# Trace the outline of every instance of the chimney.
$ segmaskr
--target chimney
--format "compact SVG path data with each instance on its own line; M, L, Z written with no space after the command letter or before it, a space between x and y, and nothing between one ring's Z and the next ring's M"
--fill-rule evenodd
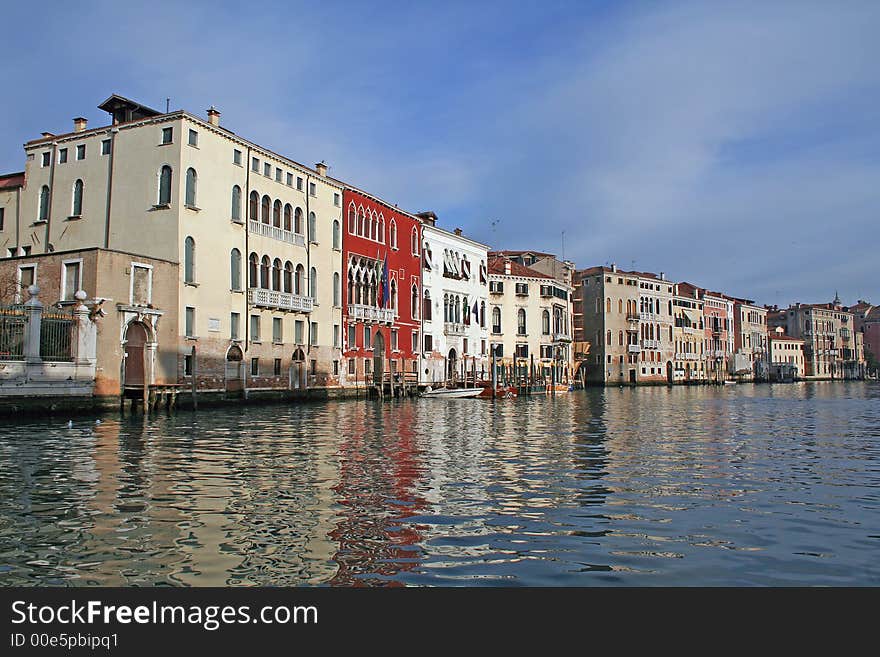
M616 273L617 271L616 263L611 263L611 271Z
M511 273L511 263L509 260L505 259L504 267L504 271L506 275L510 275Z
M458 236L461 236L462 234L462 229L460 228L455 228L454 230L454 234Z
M327 176L327 171L328 167L323 160L319 163L315 164L315 168L318 174L323 177Z
M659 278L664 281L666 280L665 277L665 273L661 271L659 274Z
M215 126L219 126L220 120L220 111L218 110L212 105L207 111L208 120L211 125Z
M42 132L41 134L43 138L50 138L55 136L53 133L49 132Z
M77 117L73 119L74 127L74 132L78 133L86 130L88 120L83 117Z

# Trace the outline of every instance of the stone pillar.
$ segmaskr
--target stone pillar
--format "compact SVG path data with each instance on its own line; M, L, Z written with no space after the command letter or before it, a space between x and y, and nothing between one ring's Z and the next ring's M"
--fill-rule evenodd
M27 328L24 337L24 349L26 362L31 363L42 363L40 352L41 340L41 320L43 308L42 304L37 297L40 288L35 284L28 287L29 298L24 305L24 309L28 319Z
M96 326L89 316L90 312L84 303L87 296L86 291L80 290L74 294L77 303L74 308L73 312L76 329L75 355L75 362L79 365L93 365L96 361Z

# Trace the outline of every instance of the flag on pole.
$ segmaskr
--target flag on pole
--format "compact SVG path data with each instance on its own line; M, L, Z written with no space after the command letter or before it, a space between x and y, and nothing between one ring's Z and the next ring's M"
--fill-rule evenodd
M381 282L382 300L381 305L383 308L388 306L390 302L389 279L389 274L387 252L386 252L384 260Z

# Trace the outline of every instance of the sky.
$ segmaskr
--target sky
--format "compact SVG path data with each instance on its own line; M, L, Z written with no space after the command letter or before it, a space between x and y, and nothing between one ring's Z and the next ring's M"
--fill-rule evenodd
M96 106L114 92L158 109L185 109L200 116L212 104L222 111L221 124L246 138L307 165L326 160L332 175L411 211L434 210L441 225L498 248L540 250L563 255L580 267L616 263L620 268L654 272L766 304L831 301L837 291L845 304L866 298L880 304L880 64L880 2L552 2L216 2L14 3L3 9L7 35L0 67L0 172L24 169L22 144L44 132L69 132L73 116L86 116L94 127L108 121Z

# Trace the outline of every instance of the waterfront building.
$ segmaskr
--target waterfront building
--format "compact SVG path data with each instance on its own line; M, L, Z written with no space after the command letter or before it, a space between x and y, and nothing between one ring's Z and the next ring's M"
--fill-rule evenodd
M504 368L518 378L543 379L546 383L570 381L572 374L571 286L562 280L519 263L515 256L507 256L490 252L488 256L489 298L487 321L490 331L489 340L496 357L496 366Z
M826 379L841 379L860 378L864 376L864 358L862 336L854 331L854 315L840 303L840 298L836 297L831 303L809 304L797 303L785 309L774 307L768 311L768 326L772 328L782 327L788 335L804 339L805 376L809 378Z
M688 289L691 295L684 295L685 289L676 283L672 300L674 318L673 335L675 346L674 373L674 383L698 383L707 381L705 357L706 349L703 311L704 303L693 289Z
M419 218L360 190L346 187L343 198L346 215L345 235L343 241L343 259L346 265L343 311L345 372L343 385L354 386L373 385L397 377L416 383L418 378L419 358L421 351L421 222Z
M433 384L447 380L462 380L465 374L470 378L476 371L478 380L489 375L488 326L487 322L488 302L488 289L487 246L464 237L460 228L450 232L436 226L436 215L430 211L417 214L422 221L422 361L419 370L421 383Z
M661 383L674 382L675 339L673 330L674 316L672 299L674 294L673 284L662 274L618 270L614 263L610 267L595 267L576 271L574 275L575 296L574 315L576 341L589 340L593 345L586 378L592 382L606 384L635 383Z
M866 367L870 366L871 362L876 363L880 358L880 307L860 299L857 304L849 308L854 317L854 328L857 340L860 335L863 342L862 349L866 362Z
M769 330L767 336L768 369L767 374L767 380L774 381L787 381L805 378L805 365L804 348L805 342L802 338L798 338L786 335L782 327L778 326Z
M719 383L729 378L727 373L731 372L732 356L734 352L734 329L733 324L734 300L718 292L712 292L689 283L679 283L679 290L686 295L703 300L704 346L704 359L707 381Z
M733 322L734 350L731 361L731 373L741 380L767 379L767 309L757 305L751 300L734 298Z
M48 133L25 144L25 180L15 222L6 217L0 237L17 271L33 270L44 303L64 302L81 286L91 299L106 296L105 307L113 306L123 324L113 335L114 345L99 344L98 369L106 379L100 389L107 393L162 383L194 385L202 392L247 394L316 386L333 386L339 383L341 308L338 297L341 256L342 183L328 177L324 163L309 168L243 138L220 125L220 112L211 107L204 119L183 110L160 112L115 94L98 106L110 115L110 124L90 129L85 118L74 118L73 131L57 135ZM147 354L141 371L126 354L135 343ZM56 270L61 282L59 286L44 278ZM111 270L93 276L106 262L114 262Z

